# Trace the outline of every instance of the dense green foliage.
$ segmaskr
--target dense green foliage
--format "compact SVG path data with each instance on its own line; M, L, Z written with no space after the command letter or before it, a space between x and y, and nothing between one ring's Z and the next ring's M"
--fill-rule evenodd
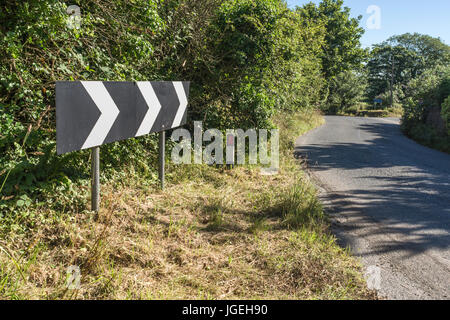
M170 29L170 23L163 23L158 13L156 5L143 0L138 8L127 1L115 1L108 4L98 1L83 1L83 20L81 29L69 28L65 4L60 1L5 1L0 10L1 29L0 38L0 100L1 108L0 165L1 195L62 194L71 196L71 192L63 193L64 190L73 191L72 180L88 176L86 152L70 154L63 157L56 157L55 144L54 84L56 80L115 80L157 78L163 78L163 72L148 63L157 63L154 58L163 56L162 43L155 46L156 32L163 33ZM125 156L131 147L138 153L155 146L151 138L106 146L108 158L105 167L112 167L124 161L133 161L133 154ZM173 45L174 39L167 37L165 45ZM11 208L9 204L2 201L0 209ZM19 206L24 203L13 198ZM36 202L44 199L37 197Z
M433 69L427 70L420 76L411 80L407 85L397 89L397 93L400 97L400 99L405 106L405 112L403 124L406 127L417 122L425 122L429 109L435 107L439 107L450 94L450 68L440 66Z
M441 115L445 123L447 131L447 133L450 137L450 95L444 102L442 105Z
M450 153L450 137L446 122L446 116L445 101L450 94L450 67L448 66L438 66L425 72L417 78L412 80L405 86L396 90L404 110L404 115L402 119L402 128L405 133L422 144Z
M369 61L367 65L369 82L368 96L371 101L378 96L382 95L387 91L391 89L391 83L395 87L402 87L407 85L409 81L418 77L426 71L437 67L438 66L450 63L450 47L443 43L438 39L427 35L413 34L402 34L404 35L394 36L379 45L375 45L371 52ZM390 97L386 104L391 104Z
M321 56L323 69L326 79L332 79L343 72L360 68L366 56L366 51L360 47L360 40L364 32L363 28L358 25L361 18L357 19L350 17L350 9L344 6L344 0L324 0L317 6L312 3L307 4L303 10L303 15L316 21L323 21L326 29L325 42Z
M190 128L193 120L203 120L206 128L272 128L271 117L277 112L318 108L328 96L329 88L338 91L332 83L335 76L349 72L360 65L364 52L358 44L361 33L357 19L351 19L341 0L326 0L318 6L312 4L290 11L283 0L128 0L47 1L33 0L17 1L5 0L0 7L0 162L0 211L15 209L11 203L21 206L55 201L52 205L80 205L80 186L89 184L89 152L83 151L57 157L55 150L55 99L54 85L56 80L119 80L123 81L156 80L191 80L190 104L188 119ZM102 146L103 179L122 176L121 167L131 168L152 183L156 180L156 136L150 136ZM81 25L77 29L67 10L68 5L78 5L81 9ZM63 201L68 196L72 201Z
M358 107L365 98L365 93L367 85L366 74L353 71L339 73L333 80L331 80L329 85L330 89L330 94L328 98L327 111L333 113L346 112L353 108Z
M399 84L404 84L416 77L417 77L421 69L417 62L422 60L413 52L403 47L399 46L393 47L387 44L383 44L379 45L375 45L371 53L371 58L367 65L368 73L368 80L370 84L368 88L368 97L371 101L390 90L392 83L394 87ZM388 99L389 100L383 99L386 103L391 103L390 95Z
M215 59L209 64L198 66L204 69L201 79L196 74L194 82L201 84L204 94L199 104L193 107L196 119L205 119L208 125L220 129L232 127L270 127L270 117L277 110L296 110L317 105L320 97L318 93L322 83L320 62L316 57L322 43L324 31L320 24L309 25L309 21L302 19L300 15L289 10L281 1L273 0L262 1L240 0L238 1L225 1L213 16L205 38L209 39L210 50L207 54Z
M447 97L450 95L450 67L439 66L435 68L427 71L417 79L413 79L401 92L403 96L402 104L405 111L402 120L402 127L405 133L414 139L425 145L450 153L450 135L448 129L448 108L446 102Z
M400 46L416 54L420 58L416 63L421 64L421 69L433 68L439 65L444 65L450 63L450 47L444 43L439 38L435 38L428 35L424 35L416 33L413 34L407 33L406 34L394 36L388 39L386 42L392 46Z
M403 108L402 129L406 134L421 143L450 153L450 137L445 127L446 115L444 100L450 95L450 47L437 38L426 35L414 34L406 34L392 37L380 44L373 47L367 67L368 81L367 96L369 102L376 98L383 99L382 107L386 108L391 106Z
M351 77L353 73L361 71L363 64L367 57L367 51L361 48L360 41L364 31L359 25L360 17L357 19L350 17L350 9L344 6L344 0L324 0L317 6L312 3L306 5L302 11L304 16L317 21L322 21L326 29L325 40L320 57L322 61L323 74L326 80L326 84L324 88L325 102L322 107L327 112L332 113L336 113L336 98L340 101L340 91L347 90L339 85L339 81L346 77ZM342 99L346 100L348 99L342 96Z
M450 67L438 66L434 68L426 71L420 76L412 80L405 86L401 88L397 88L396 93L404 110L404 114L402 120L402 129L408 135L423 144L443 151L450 152L450 136L445 128L445 117L439 117L440 114L445 115L445 111L441 110L446 98L450 95Z

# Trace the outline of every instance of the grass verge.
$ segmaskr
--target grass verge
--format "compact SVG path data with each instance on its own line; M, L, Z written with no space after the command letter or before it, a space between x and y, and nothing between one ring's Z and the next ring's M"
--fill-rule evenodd
M28 228L4 227L0 242L0 297L6 299L371 299L377 296L366 288L358 262L344 249L340 248L328 230L329 226L313 187L292 155L295 137L321 124L322 117L315 113L278 116L275 120L280 126L281 169L279 174L270 176L261 175L259 166L244 166L229 170L201 165L193 166L169 166L169 181L165 192L145 185L130 167L127 180L104 183L101 212L96 216L89 212L56 211L42 207L21 213L21 224L33 226ZM82 272L80 289L71 290L67 288L69 266L78 266Z

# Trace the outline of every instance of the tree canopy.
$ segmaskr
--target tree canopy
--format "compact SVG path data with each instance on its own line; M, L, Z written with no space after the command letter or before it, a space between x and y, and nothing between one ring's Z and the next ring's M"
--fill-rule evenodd
M370 58L367 65L369 85L368 92L369 99L373 99L378 95L382 94L391 88L391 84L402 87L406 86L409 81L416 78L422 74L427 70L432 69L440 65L448 65L450 62L450 47L444 43L438 38L434 38L428 35L414 34L408 34L394 36L379 44L374 46L370 54Z
M322 51L321 55L323 71L326 79L331 79L343 72L360 68L365 59L368 52L361 47L360 40L365 30L359 25L361 18L356 19L350 17L350 8L344 6L344 0L323 0L318 6L312 3L306 4L303 10L303 15L308 18L318 21L323 21L325 28L325 41L322 47Z

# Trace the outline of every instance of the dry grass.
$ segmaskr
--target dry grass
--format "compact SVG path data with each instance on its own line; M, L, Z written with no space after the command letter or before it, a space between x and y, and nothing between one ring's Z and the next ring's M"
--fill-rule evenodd
M289 153L292 137L320 123L320 115L307 119L301 115L286 122L281 132L284 155L280 174L273 176L261 175L258 167L240 167L230 170L205 166L171 167L172 177L165 191L143 187L138 178L131 175L126 187L115 187L113 183L103 186L103 208L96 217L88 212L57 214L53 212L43 212L32 231L25 234L10 233L0 243L0 298L11 299L251 299L373 299L376 295L366 289L359 265L347 252L336 245L335 240L327 231L328 224L314 190L307 178ZM72 265L80 266L82 276L80 290L67 290L66 285L66 269Z

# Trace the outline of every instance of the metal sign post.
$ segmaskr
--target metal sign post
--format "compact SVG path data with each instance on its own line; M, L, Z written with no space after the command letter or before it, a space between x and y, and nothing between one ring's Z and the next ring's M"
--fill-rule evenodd
M165 184L165 131L163 131L159 133L159 177L160 181L161 189L164 190Z
M91 149L91 174L92 178L91 185L91 210L98 213L100 201L100 147L95 147Z

